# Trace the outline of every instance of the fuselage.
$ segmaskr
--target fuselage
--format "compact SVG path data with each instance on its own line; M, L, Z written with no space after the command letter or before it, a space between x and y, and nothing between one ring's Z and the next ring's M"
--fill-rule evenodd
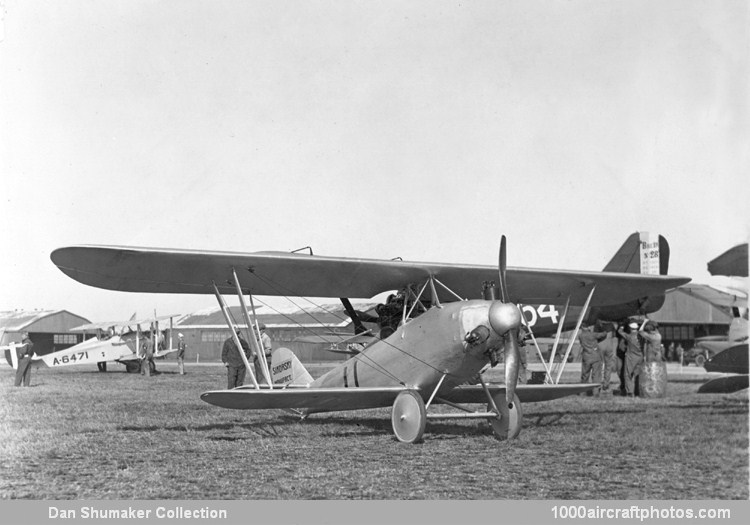
M492 301L486 300L472 300L450 303L435 307L402 325L391 335L385 339L376 341L356 356L348 360L314 381L311 387L344 387L349 388L364 387L405 386L419 390L424 395L430 395L445 374L440 392L448 391L474 377L488 362L487 349L502 347L502 338L490 328L489 311ZM477 329L484 337L473 343L467 342L467 335Z

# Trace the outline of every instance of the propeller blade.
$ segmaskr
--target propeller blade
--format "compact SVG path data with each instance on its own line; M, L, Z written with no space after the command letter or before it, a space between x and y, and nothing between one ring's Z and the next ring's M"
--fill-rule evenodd
M355 331L355 336L368 330L363 324L357 312L353 307L351 303L348 298L340 298L340 302L341 301L347 313L352 320L354 325Z
M518 380L520 363L520 355L518 343L518 339L519 333L517 328L510 330L506 336L504 361L505 371L506 397L506 401L509 407L512 405Z
M499 257L499 277L501 297L502 302L505 303L509 302L509 297L507 288L506 277L506 236L502 234L501 241Z

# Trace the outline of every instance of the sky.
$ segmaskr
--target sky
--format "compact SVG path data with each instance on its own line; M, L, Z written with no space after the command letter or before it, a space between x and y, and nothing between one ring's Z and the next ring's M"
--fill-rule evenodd
M292 250L308 246L321 255L496 265L500 236L508 236L508 266L600 271L631 232L648 231L666 236L671 248L670 273L713 285L706 262L750 237L748 171L750 164L750 7L746 1L472 1L278 1L0 0L0 228L4 248L0 263L0 310L65 309L94 321L127 318L133 313L187 313L216 305L212 296L134 294L93 289L64 276L49 260L52 249L81 243L239 251Z

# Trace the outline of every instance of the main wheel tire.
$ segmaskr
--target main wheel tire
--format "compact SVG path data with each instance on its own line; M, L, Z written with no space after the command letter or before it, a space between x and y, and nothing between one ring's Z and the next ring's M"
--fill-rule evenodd
M509 407L505 396L505 392L499 392L493 399L500 413L495 418L489 419L489 421L494 433L499 440L515 439L521 432L523 416L520 401L517 395L514 395L514 399L511 407ZM488 404L488 412L493 410L492 404Z
M398 395L393 404L392 413L392 425L394 433L398 440L405 443L415 443L421 440L423 435L426 423L426 411L424 402L422 398L416 391L410 390L406 390Z
M700 354L695 357L695 362L696 366L700 367L704 366L704 365L706 361L706 357L702 354Z

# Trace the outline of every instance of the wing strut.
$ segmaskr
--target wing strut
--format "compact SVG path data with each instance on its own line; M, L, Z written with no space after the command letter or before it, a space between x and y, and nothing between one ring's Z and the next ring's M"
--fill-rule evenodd
M552 350L550 354L550 358L549 367L551 371L554 367L554 361L559 343L563 325L564 325L569 310L570 302L570 296L568 296L563 313L559 321L554 344Z
M225 302L218 289L214 281L213 283L214 292L226 322L230 330L231 335L236 346L249 374L256 389L260 388L255 377L253 367L252 369L242 348L239 338L236 333L236 329L233 325Z
M265 356L264 349L260 348L260 343L255 334L261 334L256 322L251 322L245 302L244 297L236 272L233 267L232 271L235 284L244 319L248 328L248 335L253 352L261 365L261 370L271 390L273 387L267 362ZM255 313L253 308L253 319L255 320ZM252 301L252 296L250 293L251 303ZM255 331L252 330L254 326Z
M579 316L572 336L568 341L568 345L565 354L558 371L555 380L555 384L558 384L566 364L573 345L575 342L583 320L588 310L589 304L597 286L593 286L589 294L582 310ZM561 322L558 329L559 331L563 323ZM567 304L566 306L566 312L567 310Z
M551 372L549 367L545 361L535 336L531 327L525 317L525 315L522 315L522 320L526 329L527 329L534 345L537 351L540 361L544 367L546 376L545 383L552 383L552 379Z

